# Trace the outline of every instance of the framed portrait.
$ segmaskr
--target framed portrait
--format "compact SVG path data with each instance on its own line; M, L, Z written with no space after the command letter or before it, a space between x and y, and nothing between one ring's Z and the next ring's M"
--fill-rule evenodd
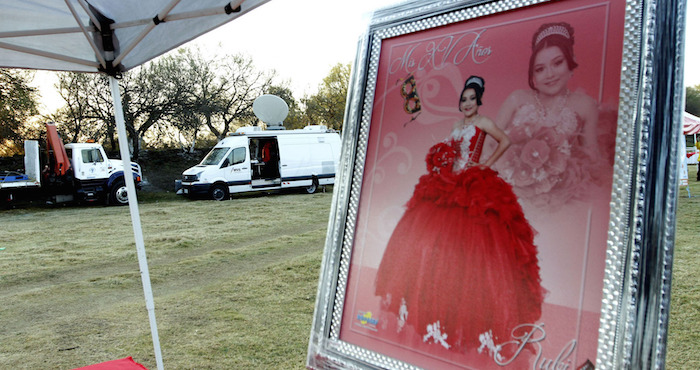
M343 152L334 193L307 361L308 368L578 369L662 368L664 360L678 175L679 126L681 111L684 1L606 0L504 0L496 1L411 1L375 12L360 45L353 69L343 132Z

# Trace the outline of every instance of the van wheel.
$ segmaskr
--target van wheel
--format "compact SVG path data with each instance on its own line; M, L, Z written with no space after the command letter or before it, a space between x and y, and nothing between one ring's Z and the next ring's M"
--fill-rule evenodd
M210 190L210 195L213 200L220 201L228 200L229 199L229 195L227 187L221 184L214 184Z
M124 205L128 204L128 195L127 188L123 179L121 179L114 182L114 183L110 189L109 196L109 203L112 205Z
M312 194L315 193L318 187L318 180L315 178L312 179L312 184L309 186L305 188L305 189L308 194Z

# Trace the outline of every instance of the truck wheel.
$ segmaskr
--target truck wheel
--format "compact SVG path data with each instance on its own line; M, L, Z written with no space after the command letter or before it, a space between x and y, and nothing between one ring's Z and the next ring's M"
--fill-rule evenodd
M227 200L229 199L229 195L227 187L221 184L216 184L211 187L210 191L210 195L213 200L220 201Z
M112 205L124 205L128 204L128 197L127 188L123 179L121 179L114 182L114 183L110 189L109 196L109 203Z
M308 194L312 194L315 193L318 187L318 180L314 177L312 180L312 184L309 186L305 188L305 189Z

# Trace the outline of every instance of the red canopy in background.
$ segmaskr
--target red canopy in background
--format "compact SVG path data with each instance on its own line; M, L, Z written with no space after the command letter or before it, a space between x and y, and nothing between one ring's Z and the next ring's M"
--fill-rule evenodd
M683 123L683 134L685 135L700 134L700 117L695 116L687 112L684 112Z
M88 366L74 369L75 370L148 370L147 368L133 360L132 357L128 357L122 359L110 361Z

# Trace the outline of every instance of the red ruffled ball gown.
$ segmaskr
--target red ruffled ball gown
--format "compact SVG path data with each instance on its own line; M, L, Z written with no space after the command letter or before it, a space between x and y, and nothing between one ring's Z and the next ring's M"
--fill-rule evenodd
M421 177L403 215L391 236L377 272L375 294L382 298L382 308L397 316L399 329L411 325L426 343L437 343L450 350L465 351L477 349L489 335L495 345L513 339L510 332L518 325L535 322L540 316L544 293L540 283L537 249L533 242L534 234L510 185L500 178L493 169L468 166L468 162L478 162L486 133L472 125L454 130L448 139L433 146L426 158L429 173Z

